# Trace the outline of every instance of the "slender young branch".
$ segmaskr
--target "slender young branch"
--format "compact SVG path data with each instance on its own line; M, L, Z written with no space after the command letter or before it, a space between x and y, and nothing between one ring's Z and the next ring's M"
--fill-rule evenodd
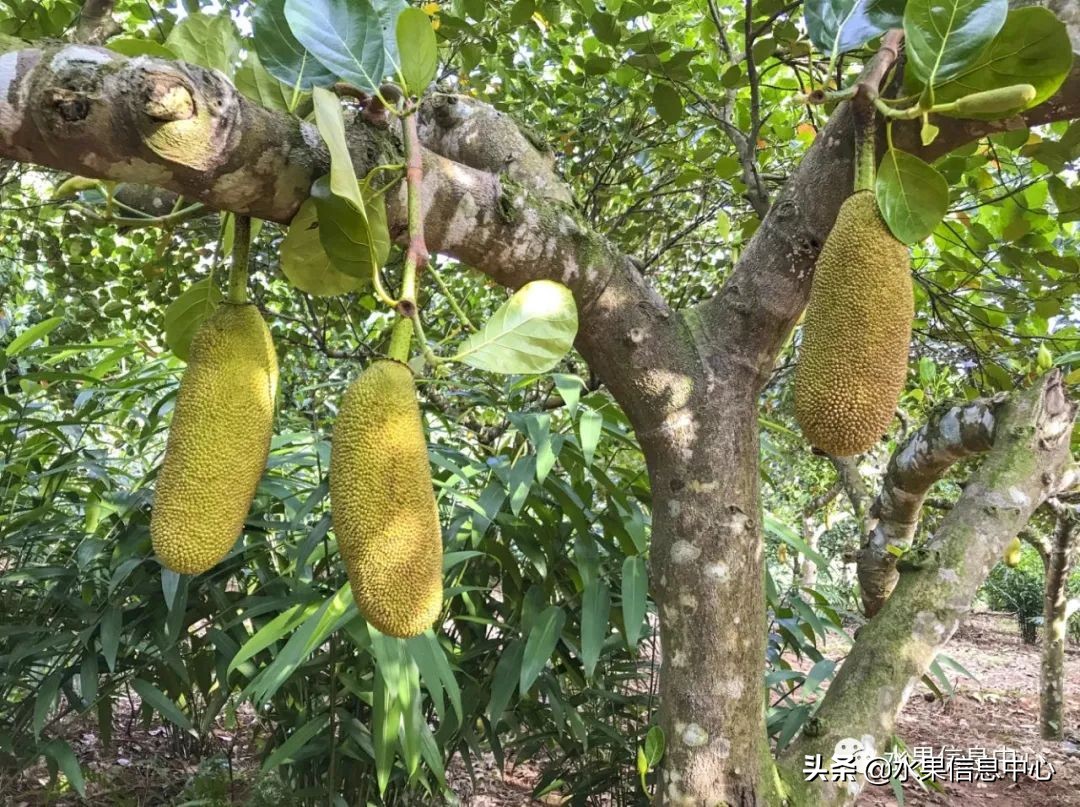
M397 304L397 309L403 318L410 318L418 311L417 298L417 275L427 264L430 257L425 241L422 204L423 160L417 124L416 106L406 106L405 114L402 120L404 149L406 160L406 170L408 242L405 257L401 297Z
M228 296L229 302L236 304L243 304L248 302L248 293L247 289L251 240L251 217L243 215L236 215L234 219L234 238L232 256L232 262L229 273Z

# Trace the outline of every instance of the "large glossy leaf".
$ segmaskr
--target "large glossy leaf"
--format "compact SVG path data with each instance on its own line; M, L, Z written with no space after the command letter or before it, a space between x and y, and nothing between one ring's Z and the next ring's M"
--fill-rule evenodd
M948 183L937 170L914 155L893 148L885 154L879 167L875 188L875 193L881 214L896 238L905 243L915 243L927 237L943 218L947 210L949 197Z
M187 360L191 341L198 329L222 301L223 295L210 278L194 283L168 306L165 313L165 341L175 355L183 360Z
M165 46L181 60L220 71L231 79L235 73L240 50L239 35L231 18L226 15L213 16L198 13L188 15L178 22L167 38Z
M266 108L282 112L289 112L291 91L278 80L268 73L255 52L249 52L242 65L235 76L234 83L237 89L246 96Z
M908 0L904 15L905 49L909 67L917 77L930 86L953 77L973 63L1002 27L1008 11L1008 0Z
M530 631L526 641L520 673L519 687L522 695L527 693L547 663L559 640L566 618L565 612L561 607L553 605L545 609L540 615Z
M385 205L381 197L373 197L364 206L366 213L362 213L348 201L331 192L328 177L322 177L313 184L311 193L316 205L320 243L337 271L367 282L372 278L373 266L381 266L386 262L390 249L389 235L386 223Z
M255 51L268 73L289 87L307 91L316 86L328 86L334 82L336 76L311 55L299 42L293 34L285 17L285 0L260 0L252 16L252 21Z
M501 373L542 373L554 367L570 349L577 332L577 309L571 292L564 285L548 280L527 283L501 306L482 328L464 341L454 359L480 369Z
M634 648L640 638L646 611L647 575L645 560L640 554L625 558L622 571L622 608L628 646Z
M807 28L814 46L828 55L843 53L860 47L886 29L883 23L887 20L882 15L872 16L868 11L866 0L805 0L804 9Z
M346 82L364 90L373 91L377 89L384 74L385 56L383 22L369 0L285 0L285 14L289 26L299 43L330 71Z
M986 50L981 53L978 59L958 73L953 79L935 89L935 103L946 103L969 94L1022 83L1036 87L1036 95L1027 106L1038 105L1054 95L1068 75L1073 63L1072 45L1066 27L1053 13L1044 8L1032 7L1018 9L1010 12L1003 27Z
M292 285L302 291L318 296L332 296L344 294L363 288L367 279L348 275L338 270L322 245L316 200L309 198L303 203L292 221L280 247L281 269Z
M397 17L396 34L400 74L410 95L420 96L435 77L438 63L438 52L435 35L429 17L419 8L407 8Z

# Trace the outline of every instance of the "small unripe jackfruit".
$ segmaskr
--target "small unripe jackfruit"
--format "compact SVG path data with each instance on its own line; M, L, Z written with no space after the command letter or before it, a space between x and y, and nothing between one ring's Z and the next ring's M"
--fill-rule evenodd
M197 331L191 342L188 365L181 381L162 465L158 474L151 523L151 534L155 552L166 567L183 574L198 574L214 566L229 552L239 536L266 463L272 433L273 409L278 377L277 361L270 334L255 305L222 303Z
M959 98L955 103L955 114L960 116L999 115L1004 113L1022 110L1037 96L1037 89L1029 84L1018 84L975 93Z
M406 365L392 360L378 360L362 373L345 393L333 433L330 473L330 490L333 524L357 606L364 618L384 634L405 638L417 635L432 625L442 606L442 540L426 445L412 373Z
M1011 568L1015 568L1020 563L1022 551L1021 539L1015 536L1009 543L1004 551L1003 560L1004 564Z
M886 432L905 382L914 305L907 247L893 236L878 211L873 191L858 191L844 202L818 259L803 327L801 348L795 379L794 403L796 417L807 440L817 449L836 456L851 456L871 448Z

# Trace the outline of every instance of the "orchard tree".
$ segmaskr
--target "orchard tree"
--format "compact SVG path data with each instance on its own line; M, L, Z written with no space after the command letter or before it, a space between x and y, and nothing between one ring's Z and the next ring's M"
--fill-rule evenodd
M397 0L263 0L147 14L143 2L33 3L7 21L0 60L0 156L72 174L62 193L78 195L101 225L175 227L212 209L233 214L226 237L243 264L250 218L288 226L279 268L298 290L323 297L370 290L379 305L415 323L423 351L413 368L437 375L451 358L494 372L538 372L560 358L570 335L593 376L625 411L647 463L652 503L647 579L662 630L659 723L666 741L654 798L657 805L843 804L856 798L859 782L803 781L806 755L829 761L841 740L854 737L875 754L885 750L905 701L957 627L990 568L1040 504L1075 485L1070 446L1074 408L1051 348L1076 336L1067 320L1078 265L1073 255L1080 194L1070 183L1080 143L1080 84L1080 10L1065 0L1010 4L1003 0L833 0L673 3L645 0L485 3L474 0L407 12ZM802 733L773 753L762 686L766 647L765 519L761 504L759 409L783 396L817 260L845 198L871 192L891 239L914 246L917 278L916 355L972 370L961 400L944 402L893 453L857 554L860 594L869 620ZM516 296L454 350L424 327L424 295L439 282L429 255L463 273L470 267L511 290L554 280L539 313ZM959 458L984 455L934 534L913 544L925 495ZM639 585L646 565L640 553L623 570ZM880 279L870 272L847 294L868 295ZM1028 365L1022 356L1032 342L1043 345ZM184 293L214 296L207 284Z

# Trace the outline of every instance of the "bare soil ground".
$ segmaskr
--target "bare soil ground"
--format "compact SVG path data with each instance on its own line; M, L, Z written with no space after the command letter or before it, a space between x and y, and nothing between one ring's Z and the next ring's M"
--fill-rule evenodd
M925 791L911 783L905 789L906 805L959 805L973 807L1080 807L1080 757L1068 753L1080 745L1080 648L1069 646L1066 661L1067 714L1066 733L1074 736L1072 746L1043 742L1038 733L1039 646L1022 645L1014 618L999 614L977 613L966 619L946 652L976 677L975 681L950 670L956 693L946 701L924 698L925 688L915 693L900 720L898 730L910 749L919 746L984 749L989 753L1004 746L1032 759L1039 753L1055 767L1053 778L1045 782L1007 779L977 784L944 783L942 792ZM145 729L118 717L113 746L106 751L92 728L72 724L65 734L86 770L89 799L83 802L71 794L49 794L49 776L43 765L16 779L0 777L0 806L29 807L85 804L142 807L179 804L184 787L200 765L196 754L176 754L161 727ZM459 766L451 766L448 776L464 807L519 807L558 803L532 800L530 793L541 772L533 766L523 765L501 772L489 758L477 764L475 785ZM204 750L205 755L231 755L235 776L232 796L238 804L248 792L247 783L259 768L253 745L254 719L242 720L235 732L216 731L215 747ZM868 787L858 802L867 807L883 807L897 803L888 787Z

